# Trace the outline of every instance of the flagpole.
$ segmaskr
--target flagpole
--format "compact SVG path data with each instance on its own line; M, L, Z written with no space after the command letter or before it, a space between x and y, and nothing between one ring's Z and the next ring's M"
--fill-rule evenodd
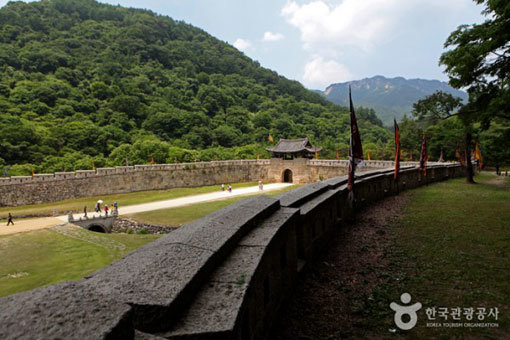
M354 190L355 178L355 174L356 166L362 163L363 159L363 153L360 135L359 130L357 124L354 107L352 101L351 88L349 85L349 96L350 118L350 123L351 127L350 132L349 165L348 182L347 188L349 193L348 198L352 209L354 214L355 205Z

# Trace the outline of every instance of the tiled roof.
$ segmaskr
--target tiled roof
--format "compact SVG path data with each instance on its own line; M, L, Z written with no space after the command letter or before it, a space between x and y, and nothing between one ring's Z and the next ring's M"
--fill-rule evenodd
M281 153L294 153L304 151L317 152L323 149L320 147L316 147L312 146L308 139L309 138L302 138L298 139L280 139L274 147L265 149L272 152Z

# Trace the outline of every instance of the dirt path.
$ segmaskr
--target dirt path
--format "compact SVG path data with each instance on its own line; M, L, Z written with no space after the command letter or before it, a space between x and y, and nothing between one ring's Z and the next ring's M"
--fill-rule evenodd
M60 220L54 217L46 217L44 218L30 219L24 220L14 221L15 225L5 226L3 223L0 227L0 236L23 232L47 228L65 223Z
M397 196L390 197L367 208L357 216L355 225L343 228L332 242L326 253L311 265L309 270L301 275L292 298L280 313L281 317L270 338L277 339L335 339L353 336L357 337L362 336L356 326L364 319L362 306L364 301L384 278L381 274L385 272L388 261L385 250L392 242L393 238L386 228L400 213L409 200L409 193L403 193Z
M494 185L502 188L509 189L510 189L510 181L506 179L509 177L501 176L496 176L486 180L485 183L490 185Z
M247 195L253 195L261 193L257 185L252 187L248 187L235 189L231 192L225 191L221 191L204 194L188 196L173 199L141 204L122 207L119 208L119 215L125 215L148 211L177 207L200 203L217 200L228 199L232 197ZM1 224L0 229L0 236L21 232L24 232L52 227L58 225L65 224L68 220L68 215L61 215L63 216L30 219L14 221L15 225L6 226ZM287 183L274 183L264 185L262 192L267 192L284 188L293 184ZM74 214L75 219L78 219L84 215L81 213L79 214ZM90 218L93 214L89 214Z

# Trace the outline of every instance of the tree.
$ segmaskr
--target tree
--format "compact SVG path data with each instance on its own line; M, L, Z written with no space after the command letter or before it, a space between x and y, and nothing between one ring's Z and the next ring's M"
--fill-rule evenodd
M413 115L418 117L418 121L424 122L428 126L436 124L440 121L454 117L460 113L457 109L462 109L461 100L460 98L455 98L450 94L439 91L413 104ZM472 128L470 123L464 119L465 133L465 149L467 168L466 174L468 183L475 183L473 178L474 174L473 168L471 163L472 133Z
M494 167L499 175L501 165L502 166L510 165L510 148L508 147L508 142L510 139L510 127L506 127L500 124L494 123L489 129L484 131L480 135L483 163Z
M492 120L497 119L509 121L508 102L510 102L510 84L509 80L510 68L510 2L506 0L473 0L479 4L484 4L486 7L482 13L489 17L483 24L462 25L452 32L445 43L445 48L453 48L440 56L440 64L445 65L447 73L450 79L449 83L455 88L466 88L469 95L469 103L462 108L461 115L468 122L481 122L484 129L488 128Z
M466 88L469 95L468 103L460 107L458 114L466 126L466 150L468 170L468 182L473 182L470 158L471 130L473 123L479 122L482 129L486 130L490 127L491 123L499 121L506 126L510 122L510 115L507 108L510 100L510 84L509 80L510 68L510 3L506 0L473 0L477 3L485 5L483 12L489 19L480 24L466 25L459 26L447 39L444 46L451 49L443 53L440 59L440 64L446 66L446 72L450 79L449 83L455 88Z

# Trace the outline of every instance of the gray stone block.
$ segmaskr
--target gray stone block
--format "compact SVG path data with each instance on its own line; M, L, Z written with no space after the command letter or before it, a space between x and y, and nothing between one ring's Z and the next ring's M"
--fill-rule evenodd
M324 181L324 183L328 184L330 189L334 189L338 187L343 184L347 183L348 177L349 176L342 176L338 177L335 177Z
M207 276L213 269L215 265L211 260L213 252L182 244L151 244L131 253L123 259L109 266L98 271L80 282L83 287L95 287L99 293L114 300L132 305L134 313L133 320L136 327L142 330L164 327L169 320L186 301L190 299Z
M239 338L234 335L236 331L235 328L240 316L239 312L245 299L246 289L246 284L241 284L217 282L213 282L204 287L197 296L191 308L185 312L184 317L177 323L172 331L157 335L169 339L177 339L181 338L192 339L228 339Z
M5 297L0 300L0 339L7 339L131 339L134 335L131 307L114 298L100 294L91 287L83 287L73 282L65 282Z
M337 195L337 191L333 190L329 190L325 192L316 197L311 200L308 201L301 206L300 207L300 211L301 215L306 215L312 211L316 208L321 206L332 199L333 197Z
M286 207L298 207L304 202L318 195L327 190L328 190L329 186L326 182L318 182L317 183L313 183L279 195L274 198L281 200L280 201L281 206Z
M295 239L289 235L294 235L294 223L298 217L299 209L282 208L266 220L242 239L239 245L221 265L216 269L190 306L176 324L168 331L157 335L171 339L192 337L197 338L217 339L239 338L241 329L251 328L255 326L259 320L251 315L249 325L240 320L249 313L263 315L263 306L255 306L255 295L264 300L259 288L263 286L263 277L270 275L282 285L291 286L293 281L287 272L295 273ZM280 266L274 273L272 263L280 263L280 244L287 242L293 243L285 248L288 265L280 274ZM251 305L251 311L242 310L245 305ZM290 254L294 255L294 259L288 258ZM273 286L271 291L276 291ZM254 276L257 276L254 283Z

